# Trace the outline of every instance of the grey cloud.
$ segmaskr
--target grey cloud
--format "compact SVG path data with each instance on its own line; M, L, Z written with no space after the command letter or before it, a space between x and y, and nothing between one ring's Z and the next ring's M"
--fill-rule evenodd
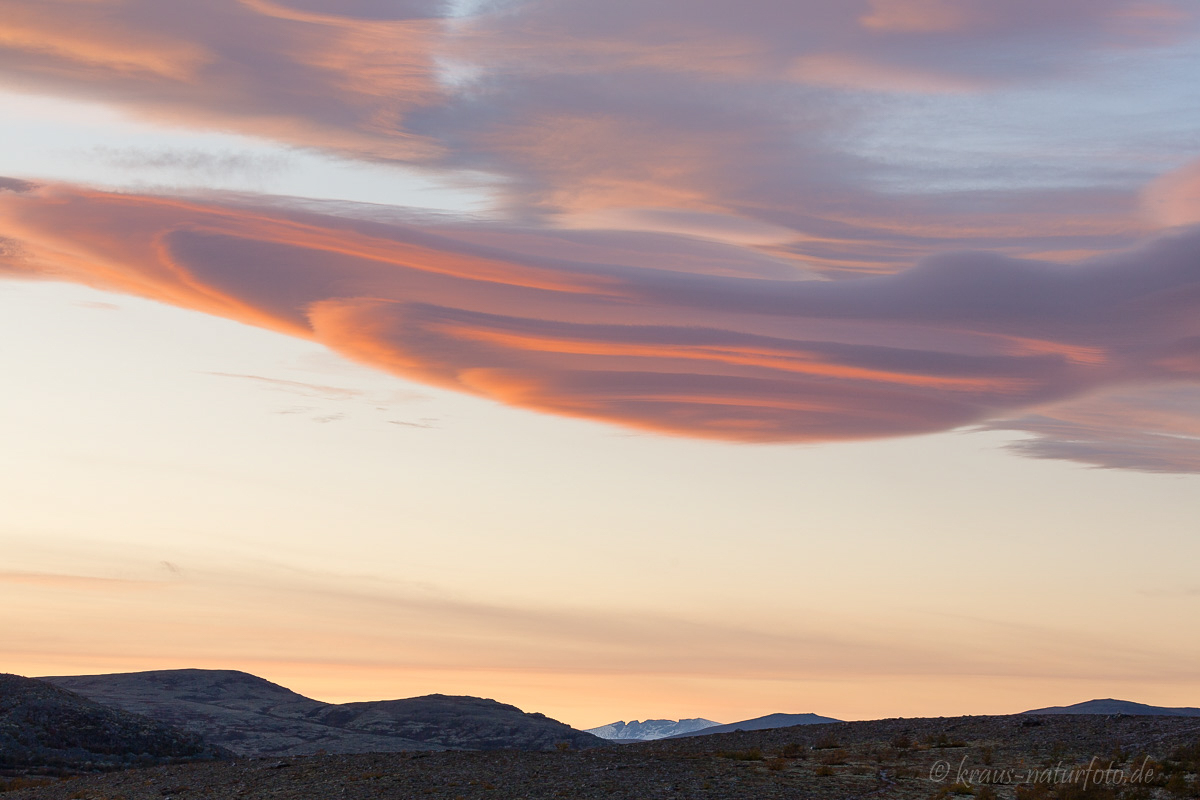
M1152 387L1132 392L1102 394L1041 412L989 423L985 429L1018 432L1030 436L1007 445L1016 453L1033 458L1069 460L1099 468L1171 474L1200 474L1200 389L1194 385Z
M227 152L215 152L193 149L164 149L108 148L93 148L81 156L123 169L197 174L210 177L238 177L258 180L282 173L291 166L286 156Z
M18 179L0 176L0 191L27 192L35 188L37 184L32 182Z

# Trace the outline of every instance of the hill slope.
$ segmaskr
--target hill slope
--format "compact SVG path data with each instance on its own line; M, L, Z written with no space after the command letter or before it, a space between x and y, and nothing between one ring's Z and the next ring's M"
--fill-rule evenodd
M343 729L371 734L406 737L411 740L457 749L497 749L550 750L563 741L578 749L604 744L598 738L536 713L526 713L515 707L492 700L466 696L449 696L436 694L408 699L328 705L311 718Z
M0 768L11 771L99 769L159 763L175 760L210 759L230 754L204 743L198 736L178 730L149 718L102 705L46 682L14 675L0 674Z
M601 745L603 741L539 714L527 714L514 707L479 698L436 695L411 699L334 705L310 699L264 679L239 671L189 669L106 675L53 677L44 679L105 704L140 713L190 730L241 755L300 755L320 752L341 753L392 752L419 750L516 748L521 749L553 749L558 742L567 742L577 748Z

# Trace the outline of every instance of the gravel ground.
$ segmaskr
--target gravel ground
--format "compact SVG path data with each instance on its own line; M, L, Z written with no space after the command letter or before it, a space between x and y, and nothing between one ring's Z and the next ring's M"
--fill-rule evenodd
M1141 717L986 717L859 722L735 733L582 751L554 752L436 752L311 756L186 764L75 778L4 794L4 800L182 800L209 798L255 800L394 799L423 798L513 800L572 798L579 800L650 800L654 798L707 798L713 800L762 800L808 798L815 800L903 800L932 798L952 784L959 769L1023 770L1086 763L1093 757L1106 762L1122 750L1120 768L1132 771L1142 751L1160 758L1200 738L1200 719ZM1148 783L1141 792L1149 798L1168 797L1163 788ZM1014 784L994 786L998 798L1015 797ZM943 763L948 775L934 780Z

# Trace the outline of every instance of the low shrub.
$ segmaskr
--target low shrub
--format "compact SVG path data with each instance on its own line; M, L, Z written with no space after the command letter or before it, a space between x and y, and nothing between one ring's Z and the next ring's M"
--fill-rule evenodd
M780 753L782 757L798 759L803 758L805 754L805 749L804 745L796 742L790 742L783 747Z
M722 751L717 753L718 757L741 761L761 761L765 759L760 748L754 747L745 750L733 751Z
M830 733L826 733L819 738L813 745L813 750L825 750L838 748L841 746L834 734Z
M29 788L36 788L50 785L54 781L49 779L45 779L22 777L14 778L0 778L0 792L12 791Z
M819 762L823 765L829 766L838 765L843 765L848 763L848 753L843 749L823 751L819 758Z
M927 736L925 741L927 745L933 748L953 748L964 747L967 745L963 741L951 738L947 733L943 732L933 735Z

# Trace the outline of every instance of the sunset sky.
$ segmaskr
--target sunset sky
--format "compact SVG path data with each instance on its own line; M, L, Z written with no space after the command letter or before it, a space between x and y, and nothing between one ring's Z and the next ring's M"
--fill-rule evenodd
M244 669L324 701L367 700L440 693L488 696L586 728L622 719L704 717L725 722L781 711L852 719L1013 712L1101 697L1200 707L1200 19L1195 0L17 0L0 0L0 644L0 671L49 676L188 667Z

